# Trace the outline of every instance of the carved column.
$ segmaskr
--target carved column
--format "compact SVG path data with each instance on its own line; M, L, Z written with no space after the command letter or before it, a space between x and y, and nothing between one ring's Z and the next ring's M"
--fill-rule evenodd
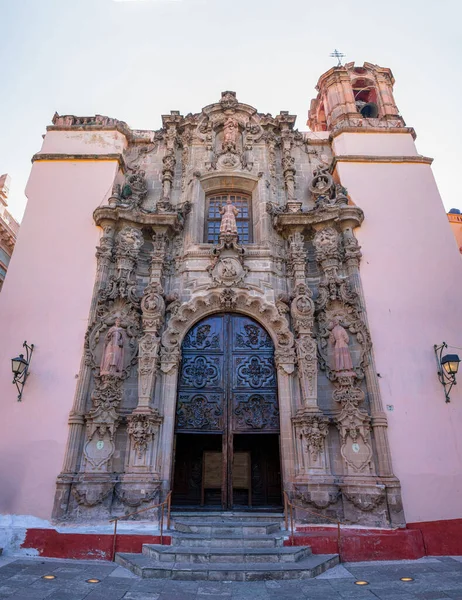
M73 485L72 492L78 505L92 511L92 517L101 518L110 514L114 486L113 465L113 458L115 450L115 436L121 420L119 412L123 399L124 380L130 376L133 359L136 353L136 341L139 329L139 316L138 312L139 300L137 296L135 271L139 252L144 241L141 229L125 224L117 233L115 251L115 267L106 284L99 292L97 308L94 321L90 325L86 341L86 360L93 373L95 386L91 394L92 408L85 416L86 426L86 438L83 449L84 460L80 475Z
M384 411L381 396L373 352L371 347L367 354L367 365L364 370L371 410L371 426L373 431L377 457L377 472L386 486L387 503L390 509L390 520L393 525L398 526L405 524L405 519L402 504L400 483L393 473L393 468L387 430L388 426L387 417ZM357 295L360 318L368 330L368 325L365 300L361 280L359 267L361 256L361 250L353 231L353 224L345 220L342 224L342 237L345 259L345 263L351 287Z
M62 471L57 480L57 488L53 510L53 518L60 518L67 511L72 480L79 467L85 433L85 421L84 417L87 398L87 392L91 376L91 369L86 360L85 354L82 361L72 409L69 415L69 430ZM114 222L110 220L103 220L100 224L103 231L96 254L97 262L97 267L88 321L91 325L95 320L99 294L106 284L111 264L114 244L115 229Z
M164 231L154 232L149 282L144 291L141 301L142 325L142 335L139 341L138 354L138 404L134 411L127 418L128 448L124 475L117 487L117 494L124 503L133 506L138 506L143 502L158 500L160 489L158 465L159 431L162 419L157 406L152 405L159 363L160 333L165 317L165 305L161 283L166 251L167 238Z
M295 166L295 160L291 153L293 141L293 128L295 120L293 116L288 114L286 111L282 111L276 118L278 124L280 129L281 135L282 169L286 192L287 208L289 212L298 212L301 208L302 202L296 202L295 191L295 177L296 171Z
M157 204L158 210L166 210L170 207L171 193L173 185L176 162L176 151L179 137L178 132L178 125L182 122L183 118L177 111L171 111L170 115L162 116L163 124L166 129L165 137L166 149L163 159L162 180L163 191L161 200Z
M300 388L301 404L292 420L295 443L297 468L295 490L296 496L319 507L330 500L330 488L326 489L326 485L331 483L329 458L325 443L328 432L329 421L319 409L317 401L317 374L318 366L316 341L314 337L314 315L315 307L312 297L312 293L306 282L306 252L304 248L304 237L297 231L289 236L289 253L290 273L294 282L294 295L290 309L293 325L296 335L295 343L297 357L298 377Z

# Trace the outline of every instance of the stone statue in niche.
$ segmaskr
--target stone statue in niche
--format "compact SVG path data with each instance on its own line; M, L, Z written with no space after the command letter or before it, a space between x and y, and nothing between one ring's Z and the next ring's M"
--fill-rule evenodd
M124 329L120 326L121 322L120 318L117 318L114 325L109 329L106 335L102 359L100 369L100 374L104 375L121 376L124 368L124 355L125 333Z
M232 234L236 235L238 232L237 230L236 217L239 213L239 209L232 204L231 198L228 197L226 205L220 207L220 213L222 216L220 228L220 234Z
M223 141L223 148L227 150L236 150L236 147L238 138L239 130L237 121L233 117L229 116L226 120L223 127L224 134Z
M338 316L333 319L333 327L329 336L329 340L333 345L333 364L332 369L338 372L342 372L345 374L349 373L354 374L352 360L349 348L349 337L347 332L341 324Z

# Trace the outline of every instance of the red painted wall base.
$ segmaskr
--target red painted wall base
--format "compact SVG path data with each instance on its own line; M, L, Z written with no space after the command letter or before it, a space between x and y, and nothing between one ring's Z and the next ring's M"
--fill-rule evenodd
M462 555L462 519L414 523L408 524L406 529L391 530L342 528L341 533L340 550L342 561L390 560L415 559L425 556L450 555ZM296 528L296 532L293 540L286 540L284 545L308 545L312 547L313 553L338 553L338 535L336 527L321 527L301 526Z
M27 529L25 541L20 547L24 549L34 549L39 552L39 556L55 558L86 559L112 560L113 536L108 534L61 533L53 529ZM116 540L116 552L140 553L144 544L160 544L160 536L128 534L118 534ZM171 537L163 535L163 545L170 545Z
M342 561L349 561L416 559L428 555L462 555L462 519L415 523L408 524L406 529L389 530L342 528L340 550ZM61 533L53 529L28 529L21 548L37 550L40 556L56 558L91 559L111 560L113 539L112 534ZM285 540L285 545L310 545L314 554L338 553L337 529L333 527L314 527L309 525L297 527L294 539ZM116 551L139 553L144 543L160 544L160 536L129 534L119 534L117 538ZM168 546L171 542L170 536L163 536L163 544Z

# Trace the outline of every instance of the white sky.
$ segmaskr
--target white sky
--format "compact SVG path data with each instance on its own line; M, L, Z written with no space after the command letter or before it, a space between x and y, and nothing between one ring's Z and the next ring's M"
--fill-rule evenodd
M327 2L308 0L0 0L1 111L0 173L8 172L13 177L8 208L16 218L21 219L26 201L24 190L30 170L32 155L40 149L41 137L55 112L85 116L100 113L126 121L132 128L157 129L161 126L160 115L177 109L186 114L218 100L222 90L236 90L238 99L257 108L260 112L276 114L285 109L298 116L296 126L305 131L307 112L319 76L336 63L328 55L336 48L347 54L346 60L361 64L366 61L392 68L396 80L395 99L406 124L416 128L418 152L435 158L434 171L445 206L462 208L458 177L461 159L462 119L460 113L462 90L460 67L462 55L462 2L458 0L355 0L331 0Z

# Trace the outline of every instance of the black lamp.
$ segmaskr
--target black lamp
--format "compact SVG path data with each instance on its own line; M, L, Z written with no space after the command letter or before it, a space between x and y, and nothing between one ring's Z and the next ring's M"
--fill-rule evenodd
M12 370L14 378L12 383L16 385L18 392L18 401L21 401L23 388L29 374L28 370L30 365L30 362L34 347L34 344L28 345L26 341L25 341L22 347L26 348L26 359L22 353L17 357L12 359Z
M434 349L438 366L438 377L444 388L446 402L450 402L449 394L453 386L456 385L456 377L461 360L457 354L450 354L442 355L444 349L449 347L444 341L440 346L434 345Z

